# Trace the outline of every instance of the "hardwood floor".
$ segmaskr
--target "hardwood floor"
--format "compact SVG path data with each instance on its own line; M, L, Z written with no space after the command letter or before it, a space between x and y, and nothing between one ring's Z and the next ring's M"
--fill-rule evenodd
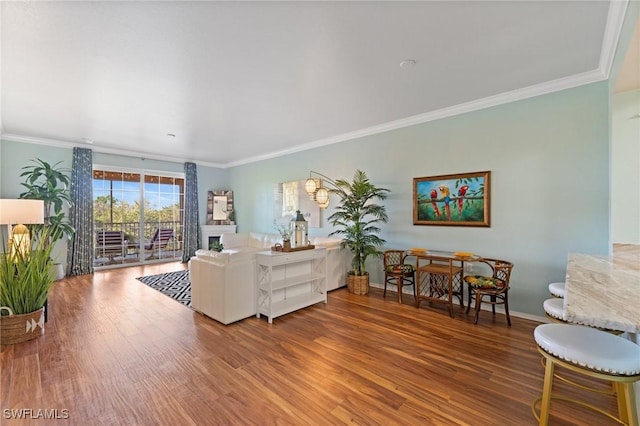
M186 268L182 263L171 263L117 269L58 281L50 296L45 335L30 342L3 347L0 355L2 424L152 425L220 424L224 425L325 424L405 425L416 424L453 425L536 425L529 405L542 390L543 368L531 334L537 323L513 317L510 329L503 316L482 311L478 326L473 324L473 312L466 316L458 306L452 319L444 306L424 304L416 310L409 295L400 306L394 293L383 299L381 290L373 289L368 296L351 295L344 288L329 293L329 301L276 319L273 324L254 317L226 326L197 313L137 281L136 277ZM567 403L552 402L552 425L597 425L616 424L605 417ZM554 388L587 399L608 410L616 410L614 398L583 392L559 383ZM30 409L27 420L10 420L12 410ZM46 415L66 418L55 420L43 419Z

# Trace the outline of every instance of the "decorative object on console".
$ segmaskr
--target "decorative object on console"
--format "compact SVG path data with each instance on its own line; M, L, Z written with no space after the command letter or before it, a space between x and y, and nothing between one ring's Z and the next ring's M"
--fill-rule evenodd
M340 200L333 214L327 219L337 230L330 233L329 236L338 235L343 238L342 247L348 247L353 255L352 268L347 275L347 286L350 292L357 294L367 294L369 290L369 274L364 270L366 259L370 256L381 256L382 252L378 249L386 242L377 235L380 231L377 225L388 221L385 205L374 204L373 200L383 200L387 198L388 189L377 187L370 182L365 172L358 170L354 174L353 181L349 182L343 179L333 180L317 172L310 172L322 176L330 186L329 193L337 195ZM315 193L316 200L322 202L328 206L328 196L325 201L324 193L319 188ZM308 189L312 189L310 183ZM314 180L310 178L308 182Z
M227 190L220 191L208 191L207 214L207 225L231 225L235 223L235 218L233 198L233 191Z
M292 252L306 250L314 249L316 247L313 245L309 244L305 246L292 247L290 244L287 246L282 245L278 243L275 244L275 245L271 247L271 251L282 252Z
M445 225L490 227L490 171L413 178L414 191L413 220L413 225Z
M292 229L288 223L284 224L274 220L274 227L280 235L283 243L283 247L290 249L291 247L291 241Z
M292 242L292 247L303 247L308 245L308 224L301 212L297 209L296 215L290 222Z

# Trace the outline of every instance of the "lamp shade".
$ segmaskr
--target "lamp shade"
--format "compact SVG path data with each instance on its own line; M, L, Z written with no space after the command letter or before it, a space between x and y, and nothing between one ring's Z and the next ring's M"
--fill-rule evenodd
M305 192L309 195L313 195L318 188L319 186L317 180L317 179L310 178L306 180L304 187L305 188Z
M328 203L329 199L329 195L328 191L324 188L320 188L316 193L316 200L318 204L323 204Z
M44 224L44 202L41 200L19 199L0 199L0 224L6 224L10 225L19 224Z

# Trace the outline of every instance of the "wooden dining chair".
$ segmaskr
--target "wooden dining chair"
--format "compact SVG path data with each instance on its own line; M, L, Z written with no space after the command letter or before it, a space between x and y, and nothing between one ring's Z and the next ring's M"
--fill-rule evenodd
M388 250L383 252L383 259L385 278L383 297L386 297L387 285L393 285L397 286L398 302L402 305L402 289L406 286L413 286L414 294L416 298L415 269L413 265L404 263L405 252L401 250Z
M468 313L471 307L471 303L475 298L475 311L474 324L477 324L482 302L488 303L492 305L492 312L495 317L495 306L498 304L503 304L508 325L511 326L511 323L508 306L508 295L510 278L513 267L513 263L499 259L483 258L476 263L488 265L490 273L483 275L468 275L463 278L468 286L468 305L466 311Z

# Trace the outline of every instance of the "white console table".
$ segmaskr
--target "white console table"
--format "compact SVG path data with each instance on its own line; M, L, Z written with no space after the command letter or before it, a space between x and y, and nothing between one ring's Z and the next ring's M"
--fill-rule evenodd
M207 250L209 249L209 237L218 237L225 233L236 233L237 225L201 225L201 243L200 248Z
M257 319L262 314L268 317L268 322L272 323L274 318L320 302L327 303L327 268L326 263L327 251L326 247L285 253L269 251L260 252L256 255L257 267Z

